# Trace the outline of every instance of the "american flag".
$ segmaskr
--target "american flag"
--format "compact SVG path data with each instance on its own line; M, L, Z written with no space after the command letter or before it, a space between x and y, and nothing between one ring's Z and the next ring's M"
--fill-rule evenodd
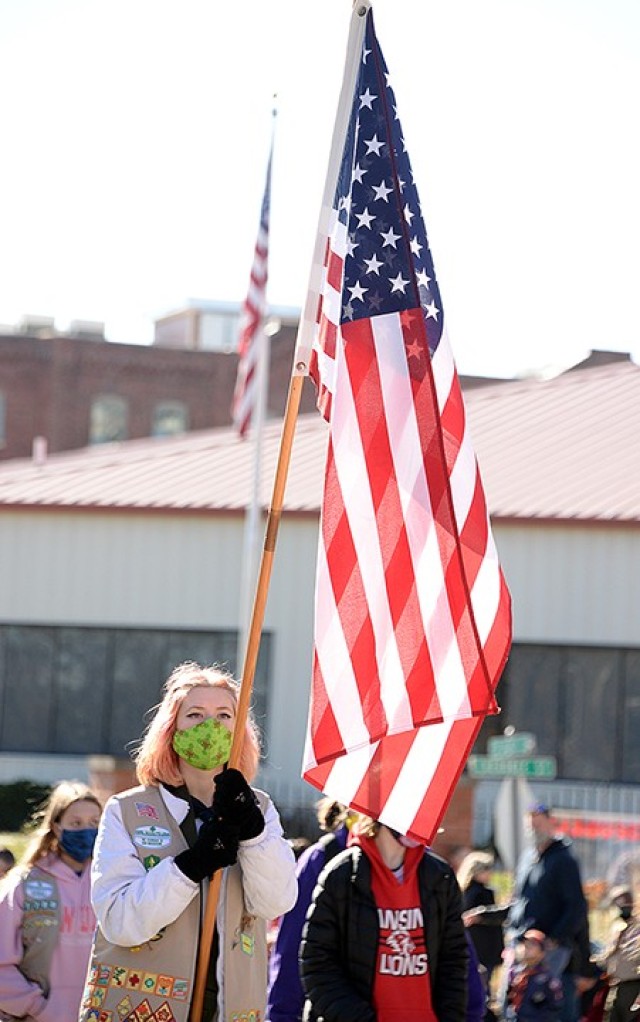
M249 430L258 399L258 365L261 346L261 327L266 308L266 290L268 275L268 252L272 156L270 152L260 219L248 292L243 306L238 347L239 358L238 369L231 410L233 423L240 436L244 438Z
M306 309L318 308L308 369L318 388L318 404L330 426L316 583L314 667L303 777L327 794L428 844L433 838L486 714L498 712L494 693L511 645L510 597L497 559L483 490L466 423L463 398L444 326L444 313L413 176L369 4L364 0L353 13L348 57L316 252L324 251L322 282L313 294L314 270ZM309 351L304 314L295 362L303 362Z

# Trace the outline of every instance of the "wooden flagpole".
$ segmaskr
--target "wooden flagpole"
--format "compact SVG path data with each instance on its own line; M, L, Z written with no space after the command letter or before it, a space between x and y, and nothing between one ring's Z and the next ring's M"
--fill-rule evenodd
M260 640L273 564L277 535L282 513L284 494L304 378L304 373L299 365L290 382L271 502L267 520L266 530L251 619L249 628L229 766L237 768L239 764L258 656ZM191 1012L192 1022L202 1022L204 998L222 875L219 870L211 877L202 927Z
M365 25L365 17L372 0L354 0L344 74L334 129L324 194L320 214L306 303L300 320L274 483L247 642L239 700L229 766L238 767L255 672L278 530L282 513L285 486L304 379L308 372L314 328L316 321L329 218L332 205L350 111ZM192 1022L201 1022L207 975L221 881L221 871L217 871L211 880L202 928L191 1012Z

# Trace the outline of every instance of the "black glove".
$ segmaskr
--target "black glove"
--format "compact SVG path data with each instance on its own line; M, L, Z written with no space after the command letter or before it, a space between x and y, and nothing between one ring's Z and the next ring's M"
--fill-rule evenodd
M176 865L192 881L199 882L213 874L216 870L235 863L237 859L239 837L237 828L215 819L210 819L203 823L193 846L179 853L175 858Z
M214 778L214 795L212 807L221 820L238 828L240 840L247 840L261 834L265 825L264 818L257 801L256 796L240 771L233 768L226 768Z

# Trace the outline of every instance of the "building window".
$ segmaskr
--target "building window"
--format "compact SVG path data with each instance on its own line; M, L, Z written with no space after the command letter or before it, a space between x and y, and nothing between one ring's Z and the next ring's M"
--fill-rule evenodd
M151 434L155 437L170 436L185 433L188 429L188 410L186 405L179 401L165 401L154 405Z
M188 660L204 664L216 663L235 672L238 636L235 630L197 631L0 624L0 750L6 752L69 755L103 754L123 757L138 741L148 722L148 710L162 699L162 684L177 665ZM258 725L263 728L267 713L269 678L271 673L271 635L267 631L262 635L252 694L253 711ZM11 678L29 676L29 686L13 685ZM19 725L29 719L28 729Z
M126 440L128 435L128 411L127 402L122 398L116 395L99 395L93 402L91 408L89 439L89 444L99 444L117 441Z

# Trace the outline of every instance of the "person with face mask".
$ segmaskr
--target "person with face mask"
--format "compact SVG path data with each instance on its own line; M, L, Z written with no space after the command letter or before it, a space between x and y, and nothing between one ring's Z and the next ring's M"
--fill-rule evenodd
M186 662L175 669L166 683L162 700L135 756L140 787L113 796L107 803L97 840L92 875L92 899L98 923L80 1015L81 1022L97 1019L161 1019L188 1022L194 987L203 903L214 871L223 871L202 1014L203 1021L264 1017L267 980L266 922L291 908L296 899L295 856L283 833L278 813L267 794L249 786L259 767L259 746L256 728L249 716L244 731L239 770L227 768L237 711L239 687L232 677L216 668Z
M307 1001L303 1018L328 1022L405 1022L466 1022L468 951L461 915L461 895L452 867L420 844L376 821L363 817L352 825L347 849L333 858L320 874L304 929L300 951L301 979Z
M90 865L102 810L99 800L86 785L75 781L63 781L53 789L45 805L34 817L35 830L23 856L0 887L0 1018L20 1018L29 1022L60 1022L77 1018L95 925L95 918L90 900Z
M628 887L619 886L611 890L609 898L611 906L616 910L617 916L612 925L608 946L601 958L610 986L606 1007L608 1022L629 1022L638 1017L637 1013L640 1006L640 921L634 914L633 893Z

